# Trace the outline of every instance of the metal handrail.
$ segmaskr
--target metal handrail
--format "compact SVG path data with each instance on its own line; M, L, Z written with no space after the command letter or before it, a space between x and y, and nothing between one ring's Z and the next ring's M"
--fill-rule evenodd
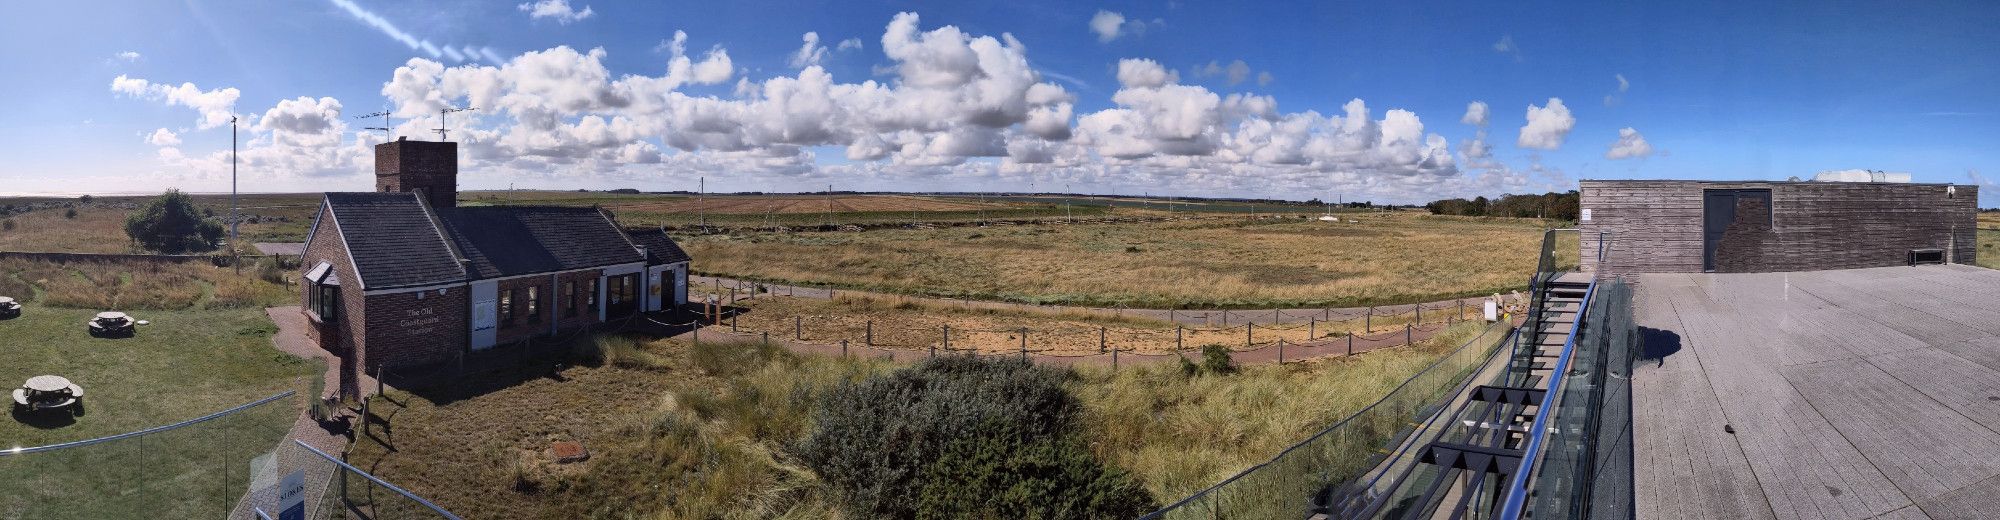
M223 417L250 408L294 395L294 391L289 390L284 392L204 416L172 424L97 438L29 448L15 448L0 450L0 457L37 453L85 446L108 442L175 429Z
M1488 336L1495 327L1489 326L1479 334L1432 363L1365 407L1339 420L1311 436L1292 445L1281 451L1269 460L1249 467L1219 482L1185 497L1173 503L1140 517L1142 519L1160 518L1166 513L1186 505L1191 502L1257 471L1281 459L1288 454L1337 430L1383 403L1414 381L1440 366L1457 354ZM1507 335L1517 332L1510 328ZM1473 378L1476 374L1467 375L1467 379Z
M294 439L295 444L324 459L348 471L358 475L377 485L381 486L430 509L445 518L452 520L463 520L457 516L434 504L408 491L389 483L303 442L304 441Z
M1562 352L1552 370L1541 411L1530 425L1530 436L1522 452L1521 466L1516 470L1509 484L1507 498L1498 518L1506 520L1516 520L1521 517L1527 496L1527 485L1531 474L1539 466L1542 444L1548 433L1548 422L1559 408L1561 399L1561 385L1572 357L1576 340L1587 317L1598 283L1592 280L1579 305L1577 314L1579 326L1572 331L1565 340Z

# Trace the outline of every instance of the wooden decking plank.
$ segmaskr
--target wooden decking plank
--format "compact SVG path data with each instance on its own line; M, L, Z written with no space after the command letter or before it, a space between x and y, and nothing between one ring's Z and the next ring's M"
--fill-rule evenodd
M1945 351L1929 348L1868 357L1867 361L1946 407L1951 409L1995 432L2000 432L2000 372Z
M2000 435L1970 420L1903 383L1890 374L1862 360L1841 360L1781 368L1781 372L1829 422L1905 493L1919 500L1943 494L2000 473Z
M1652 364L1640 365L1633 377L1635 503L1639 518L1775 518L1736 439L1722 430L1723 409L1704 373L1702 361L1684 337L1682 348ZM1668 291L1643 291L1638 292L1637 316L1640 326L1664 330L1683 329ZM1674 287L1677 280L1661 280L1660 287ZM1652 283L1652 274L1641 281L1642 287Z
M1991 519L2000 514L2000 477L1986 479L1942 495L1918 501L1918 505L1929 518L1940 519Z
M1743 331L1760 329L1751 323L1766 323L1787 312L1784 308L1768 306L1740 307L1709 300L1708 305L1722 305L1699 320L1683 321L1687 339L1700 356L1708 376L1735 431L1735 435L1777 518L1867 518L1912 504L1856 448L1845 440L1777 371L1783 358L1773 349L1760 347L1770 344L1769 334L1747 334ZM1699 305L1692 296L1675 302Z

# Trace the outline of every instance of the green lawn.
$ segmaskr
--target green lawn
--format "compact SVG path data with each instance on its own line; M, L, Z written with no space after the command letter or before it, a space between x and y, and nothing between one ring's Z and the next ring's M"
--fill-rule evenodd
M100 339L87 335L84 323L95 310L41 307L32 303L21 317L0 321L0 388L13 388L35 374L64 375L86 389L83 415L0 418L0 449L39 446L118 434L196 418L288 390L305 390L308 376L319 372L315 364L279 352L269 344L275 328L260 308L130 312L149 322L132 338ZM277 446L305 400L294 397L224 419L136 438L50 452L0 457L0 513L0 518L211 518L224 516L248 485L252 458Z

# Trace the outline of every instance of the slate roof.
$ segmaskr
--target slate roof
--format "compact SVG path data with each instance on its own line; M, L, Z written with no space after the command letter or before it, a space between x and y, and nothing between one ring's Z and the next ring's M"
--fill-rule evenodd
M332 213L366 290L436 284L464 280L465 274L429 217L415 193L334 193L325 193L325 201Z
M670 237L663 230L643 228L625 230L632 241L639 246L646 248L649 265L663 265L690 261L689 255Z
M589 268L644 261L620 228L596 208L525 206L489 206L483 207L433 208L434 212L460 252L467 260L471 278L478 279Z

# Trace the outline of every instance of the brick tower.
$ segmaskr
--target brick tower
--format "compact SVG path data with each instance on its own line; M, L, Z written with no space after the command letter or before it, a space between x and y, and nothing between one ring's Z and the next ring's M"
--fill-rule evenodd
M380 144L375 147L376 171L376 188L378 192L415 192L421 194L432 208L455 208L457 166L455 142L410 141L400 137L396 141Z

